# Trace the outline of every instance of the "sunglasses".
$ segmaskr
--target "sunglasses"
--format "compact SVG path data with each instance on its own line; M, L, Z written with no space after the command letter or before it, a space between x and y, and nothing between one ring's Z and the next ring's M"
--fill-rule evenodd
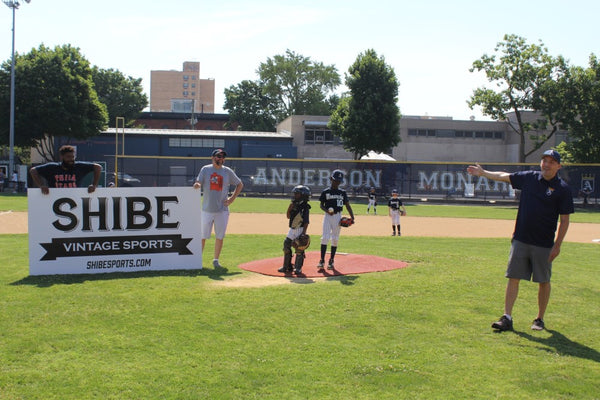
M225 158L225 156L221 154L213 156L216 158L223 159Z

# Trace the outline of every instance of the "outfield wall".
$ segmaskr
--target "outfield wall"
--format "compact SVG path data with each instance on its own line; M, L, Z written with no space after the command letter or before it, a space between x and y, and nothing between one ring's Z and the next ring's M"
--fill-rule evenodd
M301 184L309 186L315 195L329 185L329 175L335 168L345 171L347 179L343 187L353 196L364 196L371 187L375 187L379 195L389 195L392 189L397 189L403 198L416 199L427 197L433 198L496 199L512 200L517 198L518 194L507 184L469 175L466 171L468 163L432 163L408 162L328 160L271 159L227 158L226 165L234 169L245 185L243 192L248 194L288 196L294 186ZM191 185L202 166L210 163L210 159L205 157L190 157L182 158L170 157L118 156L118 170L141 180L133 186L182 186ZM560 172L561 177L569 184L575 197L583 200L582 195L584 190L590 193L588 197L589 202L598 204L597 180L600 179L600 164L564 165ZM513 172L521 170L539 170L539 164L482 164L486 169ZM115 162L107 158L107 167L110 172Z

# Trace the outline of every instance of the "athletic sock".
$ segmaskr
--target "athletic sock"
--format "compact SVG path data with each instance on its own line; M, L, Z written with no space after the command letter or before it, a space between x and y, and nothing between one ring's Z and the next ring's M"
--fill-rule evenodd
M325 244L321 244L321 256L320 260L322 260L324 261L327 248L327 245Z

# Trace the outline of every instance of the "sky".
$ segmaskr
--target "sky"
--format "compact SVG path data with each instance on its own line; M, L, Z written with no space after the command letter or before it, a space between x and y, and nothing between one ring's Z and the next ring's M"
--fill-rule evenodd
M600 14L600 2L596 0L506 0L501 2L460 0L376 0L371 2L351 0L285 1L257 0L253 1L225 0L216 1L194 0L149 1L135 0L84 1L80 0L33 0L29 3L20 0L21 6L16 10L15 51L24 54L43 44L48 47L69 44L77 48L90 63L104 69L112 68L135 78L141 78L145 94L150 95L150 74L152 70L182 70L183 61L200 61L200 78L215 80L215 112L223 113L224 89L246 80L256 80L258 66L272 56L284 54L289 49L316 62L335 66L342 79L359 54L373 48L394 71L400 84L398 105L403 115L440 116L464 119L488 120L478 108L469 109L467 102L475 89L488 84L483 72L468 72L473 62L485 54L491 54L505 34L516 34L533 43L543 42L552 56L562 55L573 65L587 67L590 54L600 55L600 28L597 19ZM12 41L12 10L3 4L0 8L0 60L10 60ZM338 90L338 95L347 89L342 85Z

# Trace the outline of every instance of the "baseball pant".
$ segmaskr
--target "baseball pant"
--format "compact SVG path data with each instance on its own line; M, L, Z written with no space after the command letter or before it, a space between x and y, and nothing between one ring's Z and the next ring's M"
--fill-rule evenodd
M332 246L337 246L339 238L340 232L341 226L340 228L341 213L336 213L332 215L325 213L323 221L323 231L321 239L321 244L326 245L330 240Z

